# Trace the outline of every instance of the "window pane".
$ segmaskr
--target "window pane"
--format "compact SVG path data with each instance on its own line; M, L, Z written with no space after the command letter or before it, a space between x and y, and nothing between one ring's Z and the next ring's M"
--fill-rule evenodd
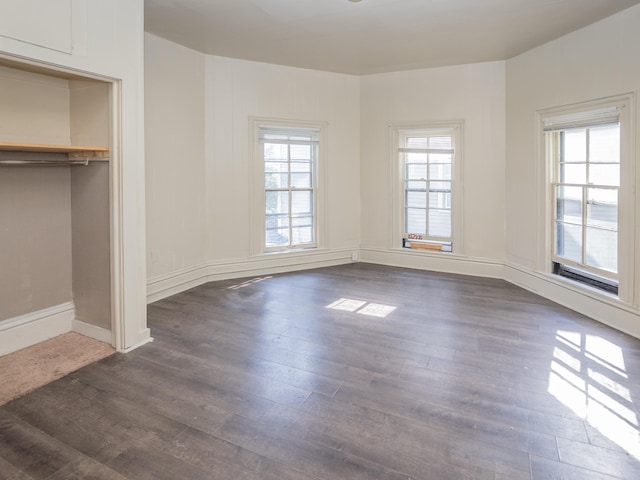
M429 138L429 148L434 149L453 149L453 138L450 136L433 136Z
M557 227L556 251L557 255L564 258L578 263L582 263L582 226L578 225L565 224L558 221Z
M595 127L590 129L590 154L590 162L596 163L607 162L611 162L618 163L620 158L620 133L619 124L600 127Z
M586 129L576 129L574 130L569 130L562 132L563 142L563 152L562 161L567 162L586 162L587 158L586 147L587 143L586 138Z
M288 161L288 150L287 145L280 144L276 144L264 143L264 157L265 161L273 160Z
M429 164L429 178L432 180L451 180L451 163L447 164Z
M587 215L587 225L615 231L618 231L618 210L617 191L605 189L588 188Z
M312 157L312 145L290 145L290 155L292 161L298 161L303 160L310 161Z
M452 163L452 154L435 154L431 153L433 154L429 154L429 162L433 164L438 163Z
M427 183L426 181L408 181L410 182L406 182L406 190L417 190L426 191L426 187Z
M426 208L427 204L426 205L427 199L427 195L425 191L420 192L418 191L406 191L406 206L410 208Z
M595 267L601 268L613 272L617 272L617 232L587 227L586 234L586 264Z
M589 164L589 183L597 185L603 185L620 186L620 164Z
M427 161L428 155L425 153L419 153L409 152L405 154L407 163L426 163Z
M293 161L293 159L290 165L290 168L292 172L308 173L312 172L312 163L309 161Z
M586 184L586 164L582 163L574 164L570 164L562 163L560 166L560 183L577 184Z
M291 212L293 215L306 214L312 214L313 210L313 195L311 191L291 191L292 203Z
M450 237L451 233L451 214L450 210L437 210L429 209L429 235L439 237Z
M430 192L429 197L429 208L447 209L451 208L451 192Z
M303 226L299 227L292 227L292 244L298 244L313 243L313 230L311 226Z
M569 187L557 186L557 219L560 221L581 224L582 222L582 187Z
M282 214L289 214L289 199L288 192L267 191L265 200L266 206L266 210L267 214L273 213Z
M289 220L288 215L266 215L266 223L265 240L267 246L280 246L289 244Z
M451 182L447 182L444 181L440 182L429 182L429 191L432 192L450 192L451 190Z
M405 219L406 229L406 233L411 233L415 234L426 235L426 209L410 208L406 208Z
M288 184L289 178L288 173L266 172L265 175L265 188L288 188Z
M291 181L292 187L299 188L311 188L311 173L291 173Z
M426 137L407 137L405 143L406 147L409 148L422 148L424 149L428 147L428 138Z
M406 179L427 179L427 164L408 164L406 167Z

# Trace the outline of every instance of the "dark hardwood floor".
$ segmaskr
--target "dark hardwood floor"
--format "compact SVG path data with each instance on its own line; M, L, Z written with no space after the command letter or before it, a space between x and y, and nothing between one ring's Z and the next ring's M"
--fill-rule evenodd
M289 480L556 479L640 479L640 436L638 407L640 400L640 342L503 281L360 264L209 284L149 305L149 324L156 341L128 354L117 354L0 407L0 479L96 480L221 479Z

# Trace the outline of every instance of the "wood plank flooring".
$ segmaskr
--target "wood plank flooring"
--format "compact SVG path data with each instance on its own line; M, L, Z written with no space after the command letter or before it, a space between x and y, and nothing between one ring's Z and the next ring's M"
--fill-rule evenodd
M591 480L640 478L640 436L638 407L640 400L640 342L503 281L376 266L362 263L295 273L211 283L149 305L149 324L156 341L128 354L116 354L0 407L0 479L68 480L179 479L315 480L548 479Z

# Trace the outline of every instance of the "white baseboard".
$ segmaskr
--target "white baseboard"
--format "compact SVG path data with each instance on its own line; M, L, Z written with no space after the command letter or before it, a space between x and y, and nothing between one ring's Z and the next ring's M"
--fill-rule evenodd
M71 331L75 315L75 305L71 302L33 312L0 322L0 355L11 353Z
M147 281L147 303L152 303L159 300L195 287L208 282L208 266L203 264L182 269L166 274L154 277Z
M401 250L362 248L360 252L360 258L362 262L384 265L448 273L495 278L503 278L504 270L504 263L498 260L477 258L461 256L451 254L418 252Z
M95 326L77 319L72 320L72 331L93 339L112 345L113 345L113 337L111 331L100 327Z
M208 282L228 279L272 274L331 266L353 262L353 253L358 253L357 249L348 249L332 250L319 249L290 253L275 253L241 259L227 260L220 262L212 262L179 270L174 272L149 279L147 283L147 302L151 303Z
M640 339L640 310L634 308L606 295L573 285L569 282L560 278L556 279L544 274L530 270L515 264L506 264L505 269L504 279L512 283L552 301L591 318L597 321Z
M154 341L153 337L151 337L149 329L146 329L146 334L142 334L142 340L130 346L126 347L122 350L122 353L127 353L136 349L148 343L150 343Z

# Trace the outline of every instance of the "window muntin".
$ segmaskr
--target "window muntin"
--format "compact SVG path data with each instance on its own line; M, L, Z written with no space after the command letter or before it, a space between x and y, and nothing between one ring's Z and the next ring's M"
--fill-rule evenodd
M621 179L620 146L620 125L617 117L595 122L585 114L584 125L574 124L566 127L558 126L547 129L546 135L550 154L553 158L553 173L552 186L554 202L554 232L552 248L553 272L564 276L564 272L570 272L570 278L595 286L608 285L605 289L617 293L618 277L618 242L619 222L618 208ZM595 278L599 283L592 283Z
M264 238L263 247L264 251L273 251L315 247L317 234L317 210L316 206L317 188L317 169L319 145L319 128L275 127L260 126L259 131L259 139L264 176Z
M399 129L398 134L398 158L402 174L403 199L402 246L406 248L452 252L452 233L453 227L452 198L455 145L455 138L453 129Z

